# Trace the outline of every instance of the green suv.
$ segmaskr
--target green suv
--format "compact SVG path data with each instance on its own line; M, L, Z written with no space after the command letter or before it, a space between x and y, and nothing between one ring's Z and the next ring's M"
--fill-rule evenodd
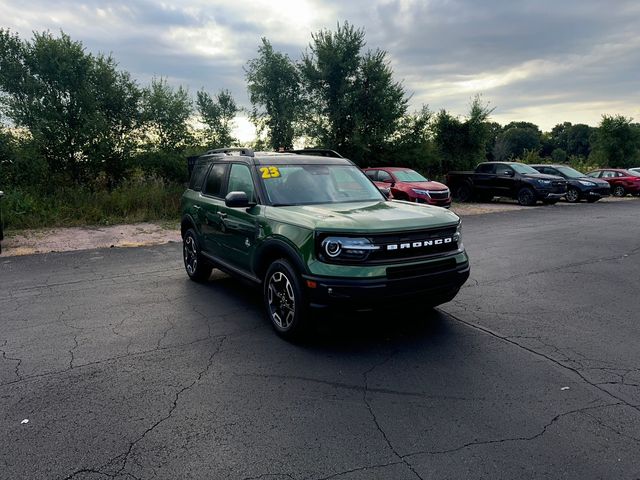
M402 306L407 297L421 297L424 307L432 307L452 300L470 274L469 260L462 244L460 220L455 214L445 209L402 201L389 201L354 163L346 159L287 153L255 152L248 149L222 149L210 151L194 159L189 187L183 195L181 228L185 269L190 278L197 281L206 281L214 268L242 277L262 286L266 312L276 331L283 337L292 338L302 333L308 323L309 307L326 307L336 305L364 308L383 302Z

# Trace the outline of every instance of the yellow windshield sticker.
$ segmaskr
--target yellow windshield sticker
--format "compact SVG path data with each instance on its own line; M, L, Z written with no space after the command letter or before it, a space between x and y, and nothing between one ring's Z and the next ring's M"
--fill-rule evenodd
M262 178L265 179L276 178L281 176L280 172L278 168L273 166L269 166L271 167L260 167L259 169L262 175Z

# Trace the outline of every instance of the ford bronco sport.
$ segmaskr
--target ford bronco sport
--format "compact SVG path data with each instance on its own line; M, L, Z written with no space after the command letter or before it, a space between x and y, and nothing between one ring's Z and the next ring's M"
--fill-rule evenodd
M420 297L427 308L452 300L469 275L469 260L462 244L460 220L455 214L444 209L402 201L388 201L358 167L347 159L274 152L256 153L248 149L215 149L191 160L192 172L189 186L183 195L181 227L184 263L188 276L195 281L206 281L214 268L242 277L262 286L265 310L277 333L286 338L297 337L307 327L309 307L325 307L333 305L368 307L382 301L401 302L405 297Z

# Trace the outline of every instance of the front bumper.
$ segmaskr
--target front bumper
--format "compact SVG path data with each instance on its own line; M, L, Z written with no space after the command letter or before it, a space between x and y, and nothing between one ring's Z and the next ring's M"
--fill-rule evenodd
M334 305L340 305L364 308L381 304L393 300L420 296L424 297L426 302L430 298L435 298L457 292L469 277L470 271L469 262L457 263L451 258L423 265L413 265L405 268L401 267L391 267L387 269L387 276L372 278L339 278L302 275L307 285L311 282L315 283L315 288L306 288L310 304L315 307L324 307Z

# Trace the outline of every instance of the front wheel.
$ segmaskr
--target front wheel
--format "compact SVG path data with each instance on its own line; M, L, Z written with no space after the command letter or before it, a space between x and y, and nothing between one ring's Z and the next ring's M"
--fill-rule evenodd
M535 195L532 189L527 187L522 187L518 193L517 199L520 205L525 206L531 206L535 205L536 201Z
M203 258L196 234L193 229L188 229L183 238L183 256L185 268L188 275L192 280L200 282L207 280L210 277L213 267Z
M580 194L578 190L574 188L569 188L565 196L566 200L569 202L574 203L579 202L580 198Z
M308 305L302 287L302 283L297 272L286 259L280 259L273 262L267 271L264 280L263 296L267 315L277 333L282 337L288 340L296 340L303 336L308 327Z
M456 195L457 199L461 202L467 202L471 200L472 194L472 190L470 186L466 184L464 184L459 186L456 190Z
M626 194L626 192L623 186L619 185L614 187L613 192L612 192L614 196L619 197L624 197Z

